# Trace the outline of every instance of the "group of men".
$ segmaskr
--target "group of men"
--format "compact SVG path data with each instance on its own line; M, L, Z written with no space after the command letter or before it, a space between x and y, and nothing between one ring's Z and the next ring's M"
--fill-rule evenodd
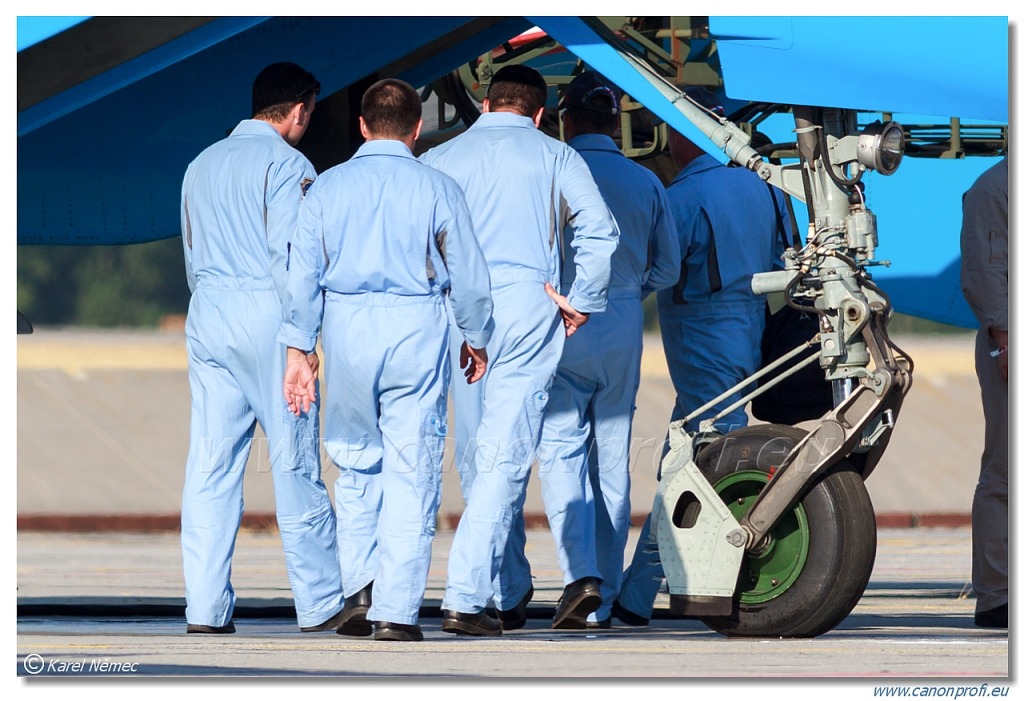
M621 108L619 91L596 73L584 72L568 86L561 106L567 144L539 130L549 90L541 74L525 66L507 66L493 76L480 118L464 133L416 158L413 152L422 126L420 97L411 85L391 78L374 83L361 98L360 130L366 141L351 159L318 175L296 148L314 110L320 83L295 63L264 68L253 85L253 117L197 157L186 173L182 194L182 231L191 298L186 331L192 393L191 440L181 515L188 633L232 633L231 556L242 513L242 475L256 421L268 436L280 530L300 629L399 641L423 640L418 618L425 590L437 515L449 389L454 405L455 455L465 506L450 551L442 631L489 637L524 626L533 591L523 515L527 483L535 462L565 584L553 628L609 628L612 616L629 625L647 624L658 583L635 561L623 583L623 562L630 518L628 449L639 376L644 296L657 292L679 417L719 393L691 397L701 371L716 375L710 385L726 388L756 369L763 310L750 292L749 275L773 267L776 212L768 191L751 172L720 166L676 133L672 144L681 172L667 192L653 173L623 156L613 140ZM333 507L320 474L318 339L324 351L323 448L338 470ZM722 192L748 199L743 209L721 205ZM727 356L728 367L695 367ZM720 337L708 320L725 318ZM733 428L746 423L746 415L728 418Z

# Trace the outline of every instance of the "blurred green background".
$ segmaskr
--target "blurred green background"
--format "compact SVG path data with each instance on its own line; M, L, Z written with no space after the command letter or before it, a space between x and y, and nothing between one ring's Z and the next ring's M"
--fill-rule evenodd
M188 307L189 295L184 270L182 245L179 237L150 243L118 246L17 246L17 309L36 326L119 327L155 328L163 326L179 327ZM967 330L897 313L889 329L894 333L921 333L928 334L967 333ZM645 331L657 331L658 321L654 295L645 300Z

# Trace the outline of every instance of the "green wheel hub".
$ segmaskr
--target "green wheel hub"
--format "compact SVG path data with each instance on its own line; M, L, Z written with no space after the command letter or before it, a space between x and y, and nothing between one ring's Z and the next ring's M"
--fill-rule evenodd
M760 604L771 600L785 592L799 577L806 561L810 544L810 533L806 515L801 504L784 515L769 533L766 543L760 551L746 553L737 584L741 604ZM715 484L715 489L736 519L740 520L752 506L755 497L769 480L769 475L759 471L740 471L728 475Z

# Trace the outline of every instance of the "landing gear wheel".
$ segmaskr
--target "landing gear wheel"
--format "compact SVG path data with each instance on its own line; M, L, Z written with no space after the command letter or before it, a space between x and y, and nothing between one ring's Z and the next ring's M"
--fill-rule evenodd
M859 601L867 585L875 561L876 529L873 509L862 478L845 459L820 478L797 505L779 520L760 549L744 554L731 615L701 618L707 626L728 636L765 637L814 637L830 630L843 621ZM695 463L738 520L746 513L774 470L806 433L801 429L778 425L759 425L733 431L698 453Z

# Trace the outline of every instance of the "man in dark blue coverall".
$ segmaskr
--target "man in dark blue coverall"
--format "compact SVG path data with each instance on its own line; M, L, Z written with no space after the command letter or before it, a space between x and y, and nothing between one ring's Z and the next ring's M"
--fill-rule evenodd
M674 163L681 169L666 191L681 244L683 260L678 284L657 293L661 332L670 374L677 394L671 420L679 420L758 370L761 361L760 342L765 322L765 299L753 293L750 282L754 273L770 271L781 253L779 228L790 226L784 208L778 207L769 186L750 170L725 166L676 131L671 133L669 143ZM648 517L612 613L622 622L633 625L647 625L663 575ZM687 88L687 95L718 118L725 114L716 96L702 87ZM747 413L742 406L716 419L714 429L723 433L747 426ZM740 397L734 394L689 421L684 428L690 433L698 430L700 422L714 415Z

